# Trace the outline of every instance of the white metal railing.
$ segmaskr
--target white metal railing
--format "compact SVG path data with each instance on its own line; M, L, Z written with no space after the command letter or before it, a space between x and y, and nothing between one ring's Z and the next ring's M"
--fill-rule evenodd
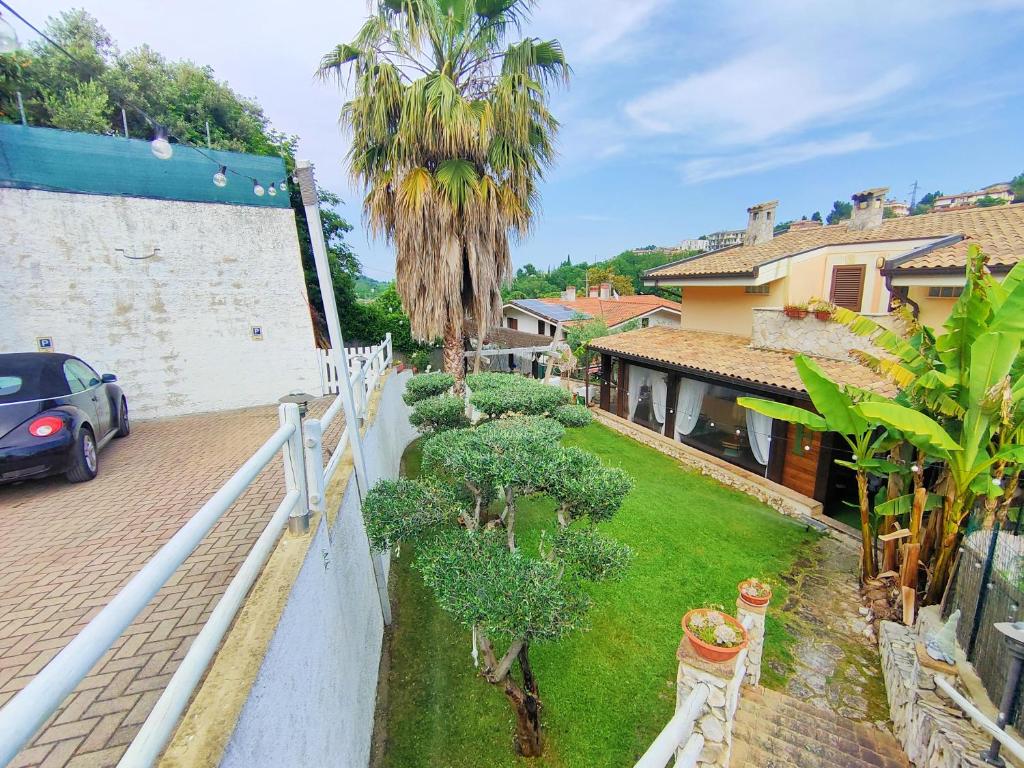
M337 397L319 422L309 418L304 426L296 403L279 406L279 427L207 502L202 506L61 652L0 710L0 765L8 765L149 603L217 523L279 453L283 456L285 488L283 498L194 641L138 734L119 763L119 768L150 766L159 757L232 622L271 553L286 522L291 531L306 531L311 507L323 511L323 490L358 426L347 424L326 468L322 459L322 434L342 409L342 396ZM394 359L390 334L358 367L349 380L363 393L357 419L365 418L368 397ZM308 461L311 427L316 431L316 461Z
M693 688L686 700L636 764L634 768L664 768L681 747L686 744L676 758L675 768L691 768L696 765L696 761L704 745L704 740L701 735L693 733L694 724L703 712L710 690L709 685L701 683Z
M937 686L942 691L970 717L979 727L993 737L1006 749L1018 759L1024 760L1024 746L999 727L959 692L955 688L944 675L936 675L934 679Z

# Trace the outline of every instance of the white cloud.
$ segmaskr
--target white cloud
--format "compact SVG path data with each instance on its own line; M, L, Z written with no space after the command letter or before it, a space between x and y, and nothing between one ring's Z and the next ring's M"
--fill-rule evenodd
M869 132L858 132L833 139L803 142L794 144L765 148L754 152L697 158L685 162L682 166L683 179L688 183L696 183L745 175L796 164L822 157L841 155L882 147L883 143L877 142Z
M714 145L746 144L768 140L813 126L836 123L876 106L911 85L915 79L909 65L896 66L867 77L837 77L836 68L797 54L791 49L773 46L734 58L721 65L687 76L672 84L651 91L627 103L626 112L641 130L654 133L698 134L702 141Z
M668 4L668 0L555 0L539 4L529 31L540 36L558 38L565 48L567 57L574 66L613 61L631 57L637 51L637 40L632 38L649 24L656 13Z

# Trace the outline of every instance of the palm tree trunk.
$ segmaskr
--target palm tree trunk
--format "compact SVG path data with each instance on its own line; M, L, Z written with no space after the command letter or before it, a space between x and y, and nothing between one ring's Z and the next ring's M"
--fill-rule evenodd
M857 471L857 480L862 540L861 575L863 581L876 576L874 561L874 551L870 523L870 509L867 480L867 473L863 471Z
M460 395L464 392L465 372L463 331L461 327L450 325L445 329L443 352L443 363L445 371L455 377L455 384L454 389L456 394Z

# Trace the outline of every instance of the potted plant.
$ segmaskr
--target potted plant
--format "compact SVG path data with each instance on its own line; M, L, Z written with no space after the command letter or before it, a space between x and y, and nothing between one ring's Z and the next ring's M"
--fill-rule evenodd
M747 645L749 639L746 629L733 617L715 608L701 608L688 611L681 622L687 639L698 655L705 660L719 663L731 660Z
M805 318L808 314L808 308L806 304L788 304L784 306L784 312L788 318Z
M832 317L832 306L826 302L817 302L812 309L815 318L821 321L829 321Z
M766 583L754 578L750 578L739 583L738 590L740 599L745 603L752 606L761 607L767 605L771 598L772 592L770 586Z

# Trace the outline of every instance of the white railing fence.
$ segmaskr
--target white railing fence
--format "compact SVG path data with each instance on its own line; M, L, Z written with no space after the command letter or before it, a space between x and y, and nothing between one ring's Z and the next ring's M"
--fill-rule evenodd
M323 389L326 395L336 395L341 393L342 380L338 371L338 366L335 362L330 349L316 348L317 357ZM367 347L363 346L347 346L346 351L348 359L350 376L357 374L360 370L363 362L379 354L385 344ZM389 350L388 354L390 357L390 344L388 341ZM380 373L378 369L377 373L378 377Z
M325 511L324 490L336 471L347 446L358 439L358 425L347 424L326 466L323 462L322 435L341 411L343 398L338 396L320 420L302 420L296 403L282 404L279 408L280 427L152 558L55 658L0 710L0 765L8 765L137 617L268 464L280 453L284 466L284 491L281 501L195 640L136 737L119 763L119 768L150 766L159 757L246 596L267 561L287 521L289 531L300 534L308 531L310 511ZM355 420L365 419L369 397L394 359L390 333L381 345L370 348L351 368L350 380L356 395ZM377 557L373 565L379 589L383 575Z
M676 758L675 768L693 768L704 745L704 737L694 733L694 725L705 709L705 704L710 693L710 688L707 684L696 686L690 693L686 700L636 764L634 768L664 768L675 755ZM677 751L685 744L682 750L677 756Z
M675 757L674 768L694 768L704 749L705 739L698 722L703 717L717 707L722 720L721 725L727 732L726 743L731 744L732 721L739 701L739 691L744 679L760 680L760 651L753 655L749 644L736 655L730 678L720 680L726 696L717 703L708 701L711 689L708 683L700 682L693 686L683 700L677 701L677 711L633 768L665 768ZM741 608L741 601L737 600L740 622L748 634L751 643L757 643L758 649L763 639L763 613L761 622L747 609ZM680 685L685 685L684 662L680 656ZM680 697L685 692L684 688L679 693Z
M1024 761L1024 746L1004 730L961 694L956 689L950 681L943 675L936 675L934 679L936 686L958 706L972 720L984 731L993 737L1004 748L1019 760Z

